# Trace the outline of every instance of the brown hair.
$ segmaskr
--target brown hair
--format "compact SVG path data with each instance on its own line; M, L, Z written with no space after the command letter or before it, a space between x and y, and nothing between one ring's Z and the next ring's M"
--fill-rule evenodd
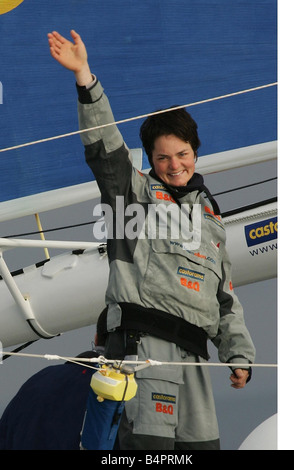
M149 116L143 123L140 129L140 136L142 143L151 165L153 168L152 156L155 140L164 135L174 135L185 142L189 142L196 156L197 154L197 150L201 144L198 134L198 128L197 124L188 112L184 108L180 108L162 113Z

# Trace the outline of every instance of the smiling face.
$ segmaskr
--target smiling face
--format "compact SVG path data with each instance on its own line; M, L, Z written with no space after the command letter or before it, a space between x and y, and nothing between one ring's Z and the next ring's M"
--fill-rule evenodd
M158 177L166 183L172 186L186 186L193 175L195 170L195 154L190 144L172 134L170 135L162 135L155 140L152 155L153 168Z

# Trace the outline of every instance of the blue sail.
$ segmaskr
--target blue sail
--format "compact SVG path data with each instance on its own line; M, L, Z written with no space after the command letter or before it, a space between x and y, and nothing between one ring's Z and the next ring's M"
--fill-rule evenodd
M73 74L62 68L50 56L47 38L47 33L55 29L68 38L70 29L79 32L87 46L91 69L100 79L110 100L116 121L176 105L183 105L276 82L277 72L277 0L159 0L146 0L142 2L131 0L70 0L63 2L56 0L44 1L24 0L15 8L0 15L0 75L1 89L0 112L0 150L78 130L76 94ZM90 181L94 178L84 160L79 134L0 153L0 202ZM268 88L190 107L189 111L198 124L201 142L200 156L275 140L277 136L277 88L273 86ZM140 119L120 125L120 129L129 148L141 147L139 136ZM150 166L144 157L143 167Z

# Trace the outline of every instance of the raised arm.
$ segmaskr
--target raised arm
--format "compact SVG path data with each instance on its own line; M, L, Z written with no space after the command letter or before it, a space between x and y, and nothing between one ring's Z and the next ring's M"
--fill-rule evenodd
M81 86L86 86L93 80L88 61L88 57L86 48L79 34L72 30L70 31L73 42L65 38L56 31L48 34L48 38L51 56L64 67L74 72L77 84Z

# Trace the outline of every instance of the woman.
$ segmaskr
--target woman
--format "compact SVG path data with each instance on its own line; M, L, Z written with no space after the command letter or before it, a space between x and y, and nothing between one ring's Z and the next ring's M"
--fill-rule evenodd
M150 174L142 174L132 167L130 153L115 124L81 134L87 161L98 183L105 208L110 208L108 248L110 271L106 300L108 309L106 325L106 357L118 359L133 355L140 360L151 358L166 362L203 362L208 360L207 338L217 346L220 360L229 363L233 371L230 378L235 389L243 388L249 379L250 365L254 360L255 350L244 322L242 308L233 290L231 279L231 269L225 246L225 232L217 205L204 185L202 176L194 172L199 142L196 123L183 108L150 116L142 125L140 135L151 165ZM120 449L219 449L219 434L209 375L205 367L172 366L148 367L136 373L138 391L136 397L127 402L119 433ZM72 43L56 32L48 34L51 54L60 64L74 72L77 84L80 128L84 129L114 122L110 106L100 83L91 72L84 43L75 31L71 31ZM234 368L233 363L244 364L244 368ZM209 200L203 198L203 191Z

